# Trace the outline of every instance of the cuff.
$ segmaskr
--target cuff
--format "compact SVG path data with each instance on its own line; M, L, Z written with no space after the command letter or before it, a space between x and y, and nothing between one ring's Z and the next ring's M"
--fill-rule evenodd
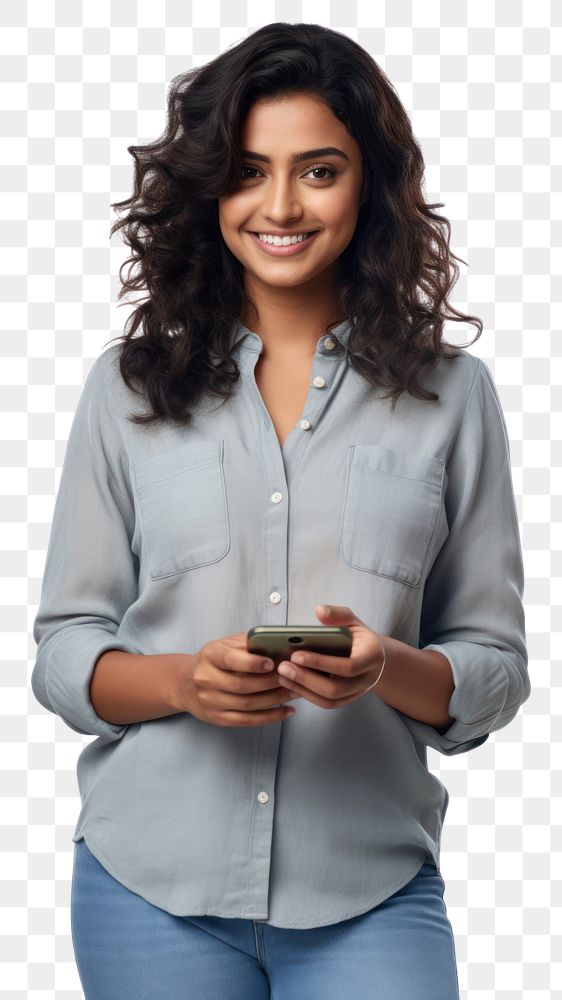
M84 735L94 735L106 740L118 740L124 733L129 724L112 724L102 719L95 711L89 695L89 688L96 661L108 649L119 649L129 652L136 652L131 646L100 628L82 627L70 627L55 635L44 651L46 659L45 678L45 693L52 710L73 730Z
M461 641L455 641L443 644L435 643L424 646L424 650L436 650L447 658L451 666L455 687L448 705L448 714L455 720L444 733L432 726L401 714L408 728L416 741L432 747L447 756L463 753L483 744L493 730L501 728L501 719L508 692L508 677L497 650L493 647Z

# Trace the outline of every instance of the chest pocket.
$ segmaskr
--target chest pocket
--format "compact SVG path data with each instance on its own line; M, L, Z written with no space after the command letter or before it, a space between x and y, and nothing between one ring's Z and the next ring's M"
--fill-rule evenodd
M195 441L137 462L133 468L132 475L151 578L156 580L219 561L227 554L230 546L230 536L223 464L224 440Z
M419 586L430 546L436 530L440 513L445 464L443 460L430 455L400 452L377 444L360 444L350 447L340 541L342 558L351 567L395 580L412 587Z

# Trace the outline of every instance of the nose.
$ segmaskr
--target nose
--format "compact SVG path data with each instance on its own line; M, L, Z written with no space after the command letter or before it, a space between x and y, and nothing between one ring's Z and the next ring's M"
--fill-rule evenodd
M279 178L270 182L264 190L262 210L264 217L280 227L291 221L299 219L302 215L302 209L294 186L290 179L280 176Z

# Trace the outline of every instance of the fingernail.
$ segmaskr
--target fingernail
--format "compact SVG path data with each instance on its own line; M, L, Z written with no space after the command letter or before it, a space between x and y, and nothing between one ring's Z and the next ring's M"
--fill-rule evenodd
M270 660L266 660L262 661L262 666L264 670L272 670L274 667L274 663Z
M296 672L294 668L286 661L284 661L279 665L278 672L281 676L286 677L292 679L296 676Z

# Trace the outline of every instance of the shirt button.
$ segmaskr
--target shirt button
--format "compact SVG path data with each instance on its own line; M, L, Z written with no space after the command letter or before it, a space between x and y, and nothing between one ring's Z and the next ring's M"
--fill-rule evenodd
M309 421L307 420L302 420L301 422L300 420L300 425L301 429L306 430L308 430L311 426Z
M258 799L260 803L265 803L267 802L269 798L268 793L264 791L260 791L257 796Z
M335 346L335 341L331 338L329 337L325 339L324 345L328 350L332 350Z
M277 503L281 502L282 498L282 494L279 492L274 492L271 497L271 499L273 503Z
M274 604L278 604L281 600L281 595L277 592L272 592L270 595L270 602Z
M323 377L319 376L315 376L313 380L313 382L314 386L320 388L324 386L325 384L325 380Z

